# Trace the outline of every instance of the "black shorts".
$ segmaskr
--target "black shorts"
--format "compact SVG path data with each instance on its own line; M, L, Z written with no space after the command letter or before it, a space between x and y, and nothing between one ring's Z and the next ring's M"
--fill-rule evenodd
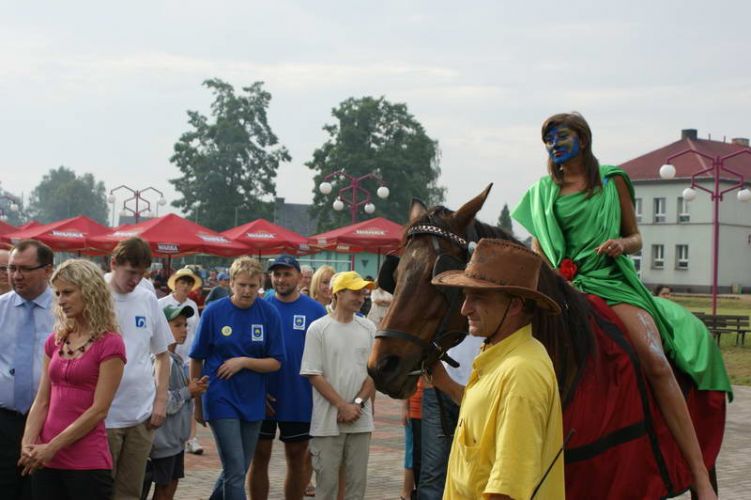
M279 421L267 419L263 421L258 439L267 440L272 440L276 435L277 424L280 431L280 440L283 442L296 442L309 440L310 422L301 422Z
M162 458L150 459L147 465L147 471L150 467L151 473L151 478L154 483L158 485L169 485L173 480L178 480L184 477L184 450L176 455Z

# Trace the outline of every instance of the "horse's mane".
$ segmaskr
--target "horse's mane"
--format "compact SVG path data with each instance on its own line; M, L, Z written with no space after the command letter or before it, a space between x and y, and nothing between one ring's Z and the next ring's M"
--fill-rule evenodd
M533 334L545 347L551 358L557 375L562 403L565 406L574 392L584 366L594 348L594 336L591 330L589 320L592 314L592 309L586 298L554 270L545 263L541 269L538 290L551 298L561 306L562 311L560 315L541 313L533 314L532 324ZM475 219L471 226L462 232L469 237L473 231L478 240L484 238L502 239L523 246L525 245L503 229L479 221ZM445 207L438 206L430 209L427 215L418 222L434 224L447 230L454 231L458 228L450 228L446 220L453 212Z

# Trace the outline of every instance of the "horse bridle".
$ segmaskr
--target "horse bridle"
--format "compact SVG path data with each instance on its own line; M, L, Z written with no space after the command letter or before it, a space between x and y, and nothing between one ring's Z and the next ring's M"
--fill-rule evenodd
M460 288L446 287L440 287L439 290L448 302L448 307L440 322L437 331L429 342L407 332L391 329L378 330L375 338L390 338L408 341L418 345L423 351L419 370L412 371L409 375L419 375L440 359L455 368L460 365L448 355L447 351L461 342L467 336L467 332L448 329L448 323L452 315L461 304L462 294ZM432 245L437 256L434 263L432 277L445 271L464 269L469 258L476 245L477 236L471 224L467 231L468 235L466 239L436 224L429 215L428 224L417 224L409 228L407 232L407 241L417 236L426 235L431 236ZM393 276L394 272L399 262L399 256L388 256L379 273L378 282L380 287L393 294L395 287ZM454 256L441 252L439 238L447 240L461 248L465 257L464 261Z

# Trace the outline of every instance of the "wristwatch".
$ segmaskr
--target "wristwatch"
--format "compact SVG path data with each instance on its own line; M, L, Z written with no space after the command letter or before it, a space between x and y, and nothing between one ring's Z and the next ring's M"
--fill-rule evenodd
M354 399L354 404L356 404L363 408L365 407L365 400L364 400L359 396Z

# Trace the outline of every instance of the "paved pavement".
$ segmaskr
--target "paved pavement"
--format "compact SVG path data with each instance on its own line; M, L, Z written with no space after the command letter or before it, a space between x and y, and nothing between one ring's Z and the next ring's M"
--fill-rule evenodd
M399 498L403 475L403 431L400 423L401 417L400 402L379 394L376 406L376 429L372 441L368 475L367 499L382 500ZM751 499L751 387L734 386L735 400L728 408L728 417L724 441L718 463L718 473L721 499ZM220 467L210 432L202 428L198 434L206 451L202 456L186 455L186 478L181 481L176 495L176 499L195 500L208 498ZM270 499L281 499L285 469L282 445L277 440L270 465ZM690 498L686 495L679 498Z

